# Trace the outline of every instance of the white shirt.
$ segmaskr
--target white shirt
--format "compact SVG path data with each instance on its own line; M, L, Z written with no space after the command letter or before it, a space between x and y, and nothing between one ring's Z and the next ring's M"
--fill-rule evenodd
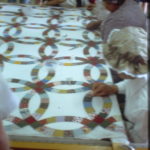
M127 119L134 124L133 128L128 132L131 134L131 138L132 138L134 142L143 143L143 142L147 142L148 138L148 90L147 92L148 86L147 79L145 78L137 78L137 79L130 80L132 79L127 79L116 84L118 86L119 92L120 93L125 94L125 99L126 97L125 104L125 109L124 113Z
M2 77L0 74L0 120L2 120L8 116L17 106L18 104L18 102L12 91L10 90L6 82Z

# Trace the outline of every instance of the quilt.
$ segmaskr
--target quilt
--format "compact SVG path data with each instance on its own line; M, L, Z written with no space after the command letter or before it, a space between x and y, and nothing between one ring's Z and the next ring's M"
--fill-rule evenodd
M12 139L20 140L19 139L34 141L39 140L50 141L56 139L56 141L67 141L72 140L73 143L78 138L80 142L88 140L93 141L97 140L121 138L127 140L125 131L118 104L115 96L113 95L109 97L92 97L90 93L93 82L97 82L112 83L112 80L109 68L105 63L102 52L102 42L100 32L99 30L89 31L86 28L86 24L96 19L92 16L90 12L83 8L78 9L57 7L43 7L37 6L0 3L0 68L4 77L6 78L9 84L19 101L19 106L4 122L5 128Z

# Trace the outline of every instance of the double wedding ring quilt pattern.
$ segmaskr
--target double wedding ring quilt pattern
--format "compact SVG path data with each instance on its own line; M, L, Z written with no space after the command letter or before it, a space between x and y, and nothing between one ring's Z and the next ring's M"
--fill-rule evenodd
M0 4L0 68L19 101L19 108L12 113L4 122L8 134L17 135L45 137L68 137L86 139L98 139L120 137L125 137L124 129L120 115L120 113L115 96L99 98L101 97L92 97L90 93L93 82L112 82L109 70L103 58L102 51L102 42L99 31L90 31L86 30L86 24L95 19L86 9L74 9L54 7L46 7L19 5Z

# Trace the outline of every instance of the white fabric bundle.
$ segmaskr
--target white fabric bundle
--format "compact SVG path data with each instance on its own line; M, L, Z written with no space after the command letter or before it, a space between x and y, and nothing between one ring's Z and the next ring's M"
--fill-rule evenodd
M106 59L107 59L108 64L118 71L120 72L124 72L133 76L136 76L144 74L148 72L147 67L147 58L148 60L147 51L148 46L147 37L147 33L144 29L137 27L125 27L127 28L119 29L114 29L110 34L107 41L107 44L104 45L104 52L103 50Z

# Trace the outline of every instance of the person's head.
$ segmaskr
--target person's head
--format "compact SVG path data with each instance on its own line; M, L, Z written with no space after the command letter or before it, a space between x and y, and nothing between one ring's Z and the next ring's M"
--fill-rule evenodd
M120 29L115 29L111 32L109 36L106 44L104 44L103 51L105 59L106 57L106 62L114 69L118 71L116 72L121 72L131 76L134 77L140 77L148 73L147 67L148 61L147 50L148 46L147 37L147 33L144 29L137 27L125 27L125 28L118 30Z
M124 2L126 0L103 0L103 3L105 7L108 11L113 12L117 10Z

